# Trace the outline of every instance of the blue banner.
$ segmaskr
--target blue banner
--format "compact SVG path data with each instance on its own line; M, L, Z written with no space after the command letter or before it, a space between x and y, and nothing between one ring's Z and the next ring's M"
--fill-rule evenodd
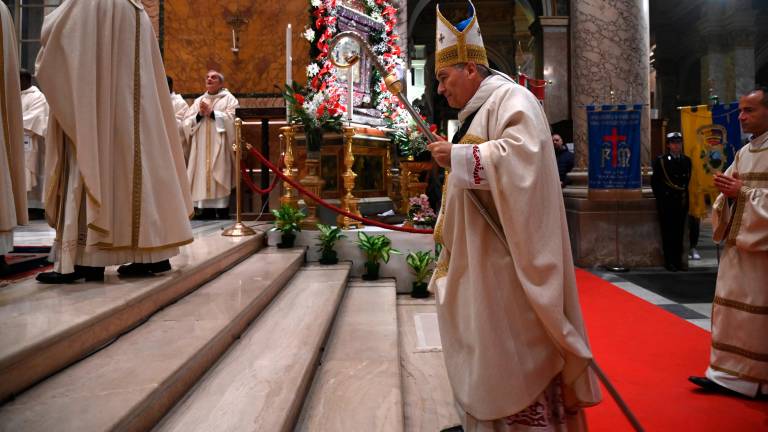
M641 121L642 105L629 106L623 105L612 106L604 104L599 111L593 106L587 107L589 153L589 188L598 189L639 189L641 185Z
M723 171L734 161L736 152L742 147L741 134L741 130L740 123L738 119L739 114L738 103L735 102L730 104L717 104L712 107L712 122L716 125L722 126L726 132L724 141L725 151L727 159L725 165L722 169Z

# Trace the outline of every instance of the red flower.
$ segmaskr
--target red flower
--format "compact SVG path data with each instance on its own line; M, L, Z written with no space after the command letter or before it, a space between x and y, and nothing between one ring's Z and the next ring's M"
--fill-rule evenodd
M293 95L295 99L298 104L302 104L305 102L305 98L300 94L297 93Z
M435 133L437 132L437 125L435 124L431 124L429 127L430 132Z

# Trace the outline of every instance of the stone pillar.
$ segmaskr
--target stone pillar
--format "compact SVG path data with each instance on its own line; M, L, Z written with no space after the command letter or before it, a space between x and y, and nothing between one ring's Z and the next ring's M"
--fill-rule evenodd
M553 84L546 86L545 93L544 107L550 125L570 118L569 94L570 90L568 68L569 64L568 39L568 24L569 18L565 16L541 16L538 21L540 25L543 56L543 64L542 75L543 79Z
M585 105L620 103L644 105L641 135L641 164L650 165L650 96L649 85L650 61L648 0L571 0L571 112L574 124L574 142L577 168L586 169L588 164L588 143ZM659 231L654 200L648 187L642 193L615 191L591 200L584 183L564 189L564 198L574 261L579 266L642 267L658 265L662 262ZM586 182L586 172L576 172L577 182ZM610 89L614 90L615 100L610 97Z
M583 105L611 103L609 91L614 90L616 103L649 104L649 54L650 45L648 0L571 0L571 63L572 115L574 123L574 137L576 164L578 168L586 168L588 156L586 114ZM642 165L650 164L650 126L649 107L646 106L643 114L642 127Z

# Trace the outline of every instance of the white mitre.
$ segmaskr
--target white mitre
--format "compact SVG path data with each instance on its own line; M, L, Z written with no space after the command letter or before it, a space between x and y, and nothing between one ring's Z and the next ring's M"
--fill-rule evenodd
M443 16L438 5L436 7L437 20L436 33L436 57L435 74L444 67L471 62L489 67L487 56L479 26L474 5L469 0L469 18L455 26Z

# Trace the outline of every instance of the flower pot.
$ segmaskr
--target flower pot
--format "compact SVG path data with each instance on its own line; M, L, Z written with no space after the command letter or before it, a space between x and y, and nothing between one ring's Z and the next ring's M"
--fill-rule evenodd
M380 264L377 262L365 262L366 273L362 277L363 280L375 280L379 279L379 270Z
M306 129L305 132L307 147L307 152L315 153L319 154L323 141L323 129L320 127L312 127Z
M337 253L334 249L329 251L324 251L321 255L319 262L320 264L329 265L333 265L338 263L338 260Z
M296 237L296 234L292 233L283 233L281 236L281 242L277 244L278 249L279 248L293 248Z
M430 296L428 289L427 291L428 283L426 282L412 282L412 288L411 297L416 298L426 298Z

